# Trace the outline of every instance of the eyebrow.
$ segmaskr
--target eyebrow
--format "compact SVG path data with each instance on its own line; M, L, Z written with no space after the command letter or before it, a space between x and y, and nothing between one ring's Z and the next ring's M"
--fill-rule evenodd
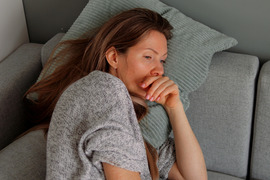
M156 54L159 54L157 51L151 48L145 48L152 51ZM167 55L167 52L166 52L163 56Z

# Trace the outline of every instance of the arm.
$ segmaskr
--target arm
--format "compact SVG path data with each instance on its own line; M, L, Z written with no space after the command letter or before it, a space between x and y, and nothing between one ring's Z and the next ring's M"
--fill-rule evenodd
M176 164L174 164L169 173L169 179L207 179L207 173L202 151L196 138L190 126L188 121L181 101L180 102L178 86L172 81L167 77L158 76L156 77L150 77L144 81L144 87L147 88L150 84L151 86L146 95L147 99L159 103L164 106L165 110L167 111L174 134L175 147L176 155Z
M127 180L125 179L134 180L140 180L140 174L137 172L131 171L115 166L111 165L107 163L103 163L103 165L105 176L107 180L116 180L114 179L121 180Z
M185 179L207 179L207 175L206 168L202 152L198 142L190 126L186 116L183 108L182 103L179 103L177 107L173 109L165 108L169 116L171 124L173 129L175 142L176 160L177 166L180 173Z

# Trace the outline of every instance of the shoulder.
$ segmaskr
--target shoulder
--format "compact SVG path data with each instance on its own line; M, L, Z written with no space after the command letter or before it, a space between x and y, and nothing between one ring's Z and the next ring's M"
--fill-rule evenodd
M96 71L91 72L91 73L80 80L79 81L78 83L85 83L88 85L93 85L96 87L100 88L104 88L112 90L121 89L126 89L126 87L122 81L118 78L114 76L109 73L104 72L96 70Z
M72 111L80 112L92 109L98 110L103 112L109 109L118 107L120 109L125 109L133 107L131 99L127 89L123 82L119 79L111 74L99 71L94 71L70 85L63 93L59 99L56 107L59 107L67 109L72 109Z
M100 71L93 71L88 75L79 80L72 85L71 88L81 92L82 91L92 93L100 92L103 94L110 93L108 94L124 93L128 93L128 92L125 85L124 84L120 79L108 73Z
M80 79L68 87L63 94L64 97L69 95L69 99L78 98L85 98L89 100L93 99L101 101L105 100L109 101L113 101L121 99L130 99L129 94L127 89L124 83L118 78L108 73L100 71L94 71L92 72L86 76Z

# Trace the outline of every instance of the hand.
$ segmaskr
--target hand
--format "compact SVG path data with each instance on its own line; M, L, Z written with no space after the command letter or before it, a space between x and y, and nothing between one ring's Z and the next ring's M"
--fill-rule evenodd
M154 101L162 105L166 108L172 109L176 107L181 103L179 95L179 90L177 85L171 80L168 77L164 76L154 76L152 77L148 77L142 82L141 87L145 89L148 89L145 97L147 100Z

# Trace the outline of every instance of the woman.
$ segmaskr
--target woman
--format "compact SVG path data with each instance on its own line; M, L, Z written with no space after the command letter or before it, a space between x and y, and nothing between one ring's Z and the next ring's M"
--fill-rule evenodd
M33 86L27 93L37 92L39 96L37 102L33 102L32 108L34 108L40 123L50 123L47 142L47 179L167 179L207 179L206 167L201 149L190 127L181 102L177 85L167 77L163 76L164 70L162 64L166 62L167 52L167 40L171 38L171 25L157 13L146 9L137 8L122 13L112 18L107 22L95 33L87 38L62 42L66 47L53 58L66 58L67 62L60 67L51 75ZM154 101L163 105L169 117L174 133L174 140L170 139L159 148L155 149L149 144L143 140L138 123L148 111L144 100Z

